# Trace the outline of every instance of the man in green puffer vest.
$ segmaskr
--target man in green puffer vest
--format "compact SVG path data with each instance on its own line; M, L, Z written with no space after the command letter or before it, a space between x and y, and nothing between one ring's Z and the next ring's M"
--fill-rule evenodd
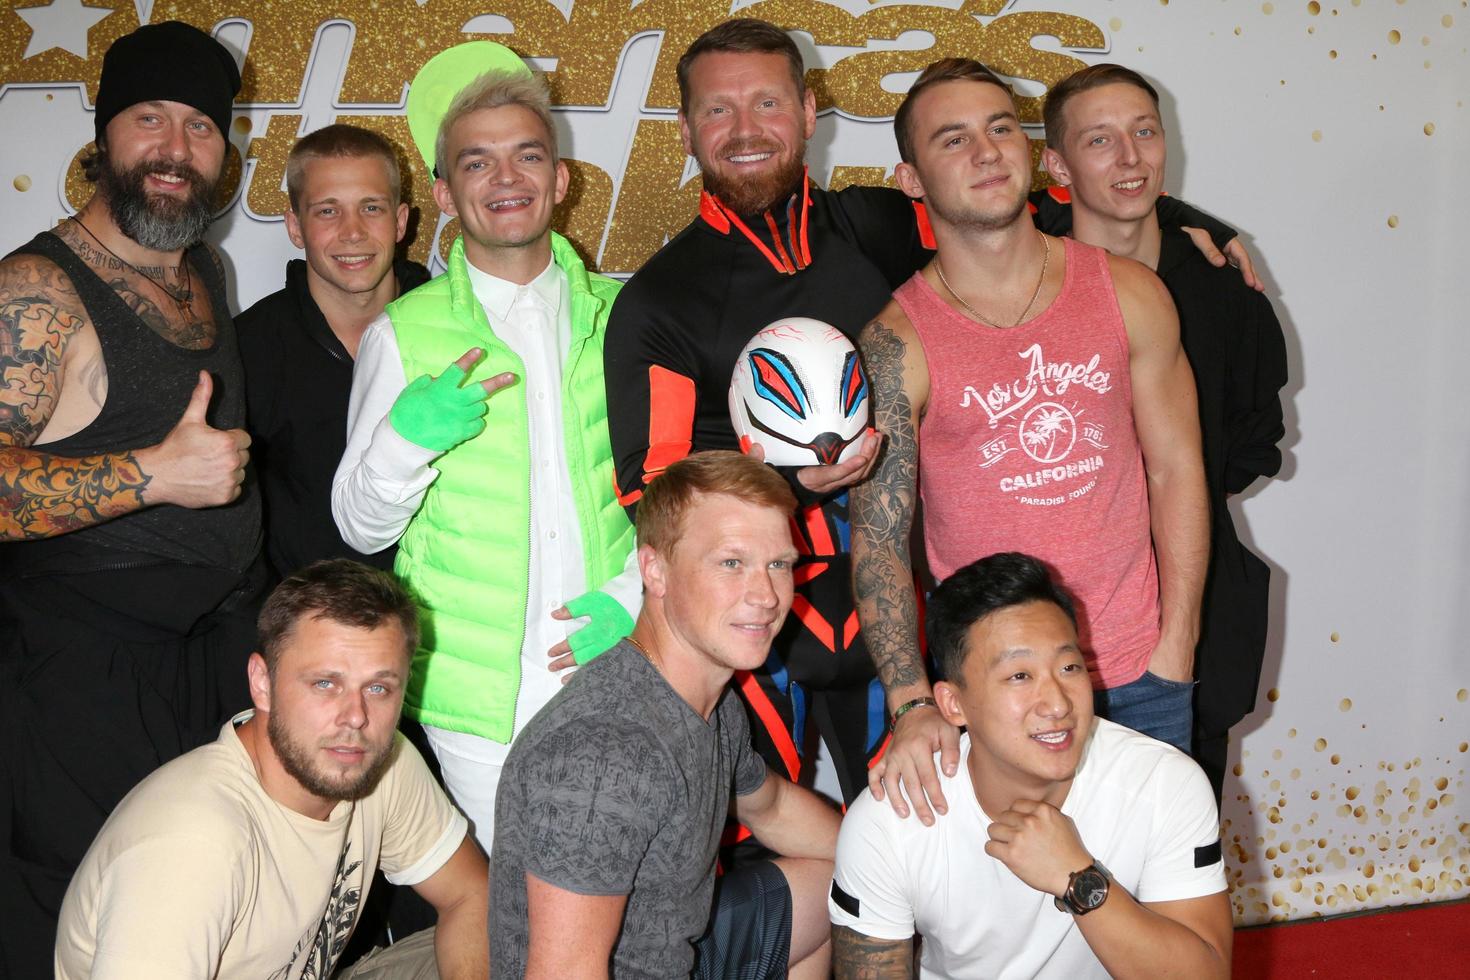
M353 378L347 446L333 482L332 513L345 541L366 554L399 543L395 570L420 603L425 628L404 700L405 711L423 724L450 793L473 823L475 835L488 854L493 834L495 789L512 739L560 687L560 671L604 652L629 632L641 605L641 581L632 555L634 532L614 493L602 367L604 329L619 283L588 271L568 241L549 229L553 210L567 192L568 171L558 157L545 82L505 47L480 40L451 48L427 62L411 86L407 109L414 140L435 174L434 199L463 229L450 251L446 273L394 301L363 336Z

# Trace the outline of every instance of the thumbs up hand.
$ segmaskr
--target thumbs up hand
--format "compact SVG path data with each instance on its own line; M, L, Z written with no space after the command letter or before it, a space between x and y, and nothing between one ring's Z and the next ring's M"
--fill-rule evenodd
M207 411L212 395L212 380L208 372L200 371L198 381L183 415L160 444L136 452L137 461L150 480L142 495L147 504L170 503L189 508L204 508L228 504L240 495L248 459L249 435L242 429L218 430L207 423Z
M484 428L488 396L514 382L517 375L507 372L481 382L462 386L465 377L482 355L481 348L471 348L435 379L426 373L408 383L389 411L389 421L395 431L412 443L437 452L447 451L479 434Z

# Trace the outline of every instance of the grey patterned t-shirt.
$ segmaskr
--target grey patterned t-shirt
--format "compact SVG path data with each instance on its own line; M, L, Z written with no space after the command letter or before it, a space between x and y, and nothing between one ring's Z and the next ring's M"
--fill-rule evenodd
M528 946L526 874L579 895L628 895L623 927L614 951L612 973L618 978L687 978L695 962L692 944L704 931L710 917L717 847L732 797L753 793L767 777L765 763L751 748L747 719L739 700L728 688L708 721L699 716L637 649L624 642L582 668L524 729L509 755L497 789L490 924L492 974L500 980L524 975Z

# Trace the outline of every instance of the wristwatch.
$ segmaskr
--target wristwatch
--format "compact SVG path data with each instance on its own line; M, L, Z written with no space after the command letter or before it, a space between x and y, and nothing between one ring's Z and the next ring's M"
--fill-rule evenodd
M1054 900L1057 910L1080 916L1097 909L1104 903L1109 893L1112 875L1100 862L1094 862L1081 870L1071 873L1066 891Z

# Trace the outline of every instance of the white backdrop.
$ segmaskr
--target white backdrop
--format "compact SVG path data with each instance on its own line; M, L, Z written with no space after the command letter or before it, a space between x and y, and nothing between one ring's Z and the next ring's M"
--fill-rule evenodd
M1457 620L1470 597L1470 415L1458 394L1470 372L1470 319L1460 307L1465 250L1454 242L1470 215L1464 170L1470 162L1470 11L1465 0L1288 0L973 0L942 5L770 0L739 8L794 28L812 67L822 67L834 107L823 113L810 160L817 180L881 179L896 157L888 118L894 99L935 52L973 54L1016 76L1021 93L1033 96L1081 62L1120 61L1150 75L1164 93L1172 191L1244 230L1285 328L1291 362L1284 472L1235 502L1241 533L1274 568L1272 640L1258 710L1237 731L1222 817L1237 922L1247 923L1470 895L1470 813L1464 779L1470 738L1470 659L1459 653ZM692 214L692 167L669 143L668 69L686 42L730 9L702 0L644 0L634 8L601 0L380 0L379 4L199 0L23 0L0 13L0 250L9 250L69 212L65 172L92 135L91 97L106 44L138 23L178 16L209 29L249 61L233 142L246 161L240 186L211 234L231 267L236 310L278 287L291 249L281 222L280 162L294 135L354 115L401 138L402 86L426 57L470 31L496 34L556 76L563 152L586 165L573 238L612 272L624 272ZM419 227L420 255L437 216L427 203ZM415 199L425 197L422 172L412 182Z

